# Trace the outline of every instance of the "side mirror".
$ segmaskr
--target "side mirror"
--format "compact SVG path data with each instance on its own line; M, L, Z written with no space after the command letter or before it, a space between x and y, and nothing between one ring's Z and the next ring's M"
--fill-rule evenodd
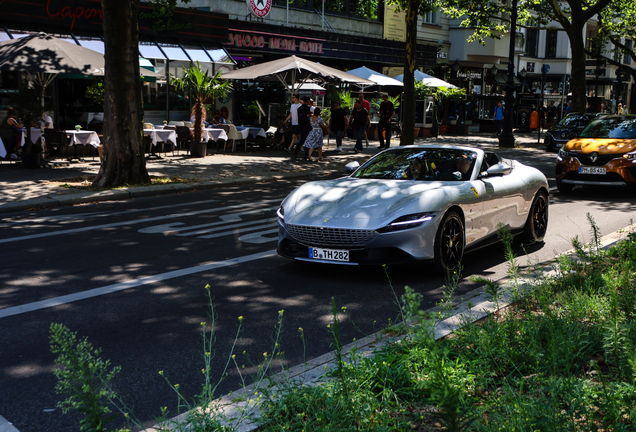
M357 170L360 166L359 162L355 161L353 161L344 166L348 174L351 174Z
M512 170L512 166L502 163L498 163L488 168L486 172L488 177L501 176L508 175Z

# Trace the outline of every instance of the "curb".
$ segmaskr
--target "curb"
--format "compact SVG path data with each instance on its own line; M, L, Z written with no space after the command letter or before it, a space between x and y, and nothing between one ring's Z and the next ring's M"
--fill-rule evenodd
M458 304L453 307L453 314L440 321L434 326L435 340L441 339L468 324L476 322L497 311L505 308L512 304L512 288L507 277L496 281L500 285L501 297L497 303L491 301L483 286L466 293ZM239 432L256 432L260 426L257 422L260 416L259 404L260 398L260 386L252 384L215 400L209 406L210 412L220 412L228 422L224 422ZM268 378L276 384L267 389L276 392L292 384L296 386L300 385L317 386L330 370L335 369L336 361L334 350ZM343 346L342 354L349 357L354 351L357 356L367 358L371 357L380 349L391 344L398 343L407 337L406 335L387 337L380 331ZM537 272L541 272L543 278L555 275L557 270L552 266L556 257L550 260L534 265L540 269L530 271L528 276L518 280L518 290L523 292L531 288ZM163 423L143 430L142 432L162 432L171 430L184 420L189 412L185 412ZM622 228L603 237L600 244L601 249L607 249L626 237L627 228ZM426 313L440 312L437 306L424 311ZM572 255L575 250L570 250L558 255Z

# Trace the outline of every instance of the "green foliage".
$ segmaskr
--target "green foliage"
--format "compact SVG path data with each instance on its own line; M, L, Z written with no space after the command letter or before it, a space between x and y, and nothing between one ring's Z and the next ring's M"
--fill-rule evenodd
M337 93L337 98L341 105L341 108L345 110L347 113L351 112L352 106L352 94L350 91L340 90Z
M246 118L251 118L251 119L259 117L258 116L260 111L255 101L251 101L245 108L244 111Z
M52 323L50 329L50 345L52 353L57 354L56 364L59 368L53 371L57 378L56 393L68 396L65 400L58 402L64 413L74 410L81 413L85 416L80 422L80 431L85 432L99 432L108 431L107 426L115 417L108 406L116 395L110 386L110 382L120 370L120 367L111 368L110 361L101 359L101 349L94 349L87 339L77 340L77 335L62 324Z
M103 105L105 97L105 92L104 79L100 77L93 77L91 84L87 88L85 92L85 97L92 101L97 105Z

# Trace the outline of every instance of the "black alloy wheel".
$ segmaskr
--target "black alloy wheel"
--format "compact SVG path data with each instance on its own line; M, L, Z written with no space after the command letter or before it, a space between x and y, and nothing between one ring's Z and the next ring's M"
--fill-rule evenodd
M463 220L457 212L453 211L449 211L444 217L438 229L435 241L435 264L438 271L443 274L447 274L457 270L461 263L463 256L465 245L465 236Z
M548 219L548 197L546 193L540 190L536 195L531 207L526 224L524 228L524 241L533 243L538 242L542 242L547 231Z

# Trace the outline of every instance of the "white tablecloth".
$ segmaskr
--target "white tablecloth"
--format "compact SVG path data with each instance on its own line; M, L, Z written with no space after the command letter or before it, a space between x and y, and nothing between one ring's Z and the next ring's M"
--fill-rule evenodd
M1 138L0 139L0 156L1 158L5 158L7 154L7 152L3 142Z
M70 140L69 145L76 145L81 144L85 146L89 144L95 147L97 147L101 142L96 132L92 131L87 131L67 130L65 131Z
M267 136L264 129L263 128L255 127L248 127L238 126L236 127L239 132L246 129L249 130L249 134L254 138L258 137L259 136L264 138L268 137Z
M42 134L42 130L39 128L31 128L31 142L35 144ZM21 146L24 146L26 137L26 130L24 127L21 139Z
M166 143L171 142L176 145L177 140L176 131L168 129L164 130L154 128L156 129L144 129L144 135L150 136L153 146L156 146L158 142L162 142Z
M222 129L212 128L208 128L204 129L204 131L207 135L207 140L209 140L216 141L220 139L225 141L229 140L228 139L227 133Z

